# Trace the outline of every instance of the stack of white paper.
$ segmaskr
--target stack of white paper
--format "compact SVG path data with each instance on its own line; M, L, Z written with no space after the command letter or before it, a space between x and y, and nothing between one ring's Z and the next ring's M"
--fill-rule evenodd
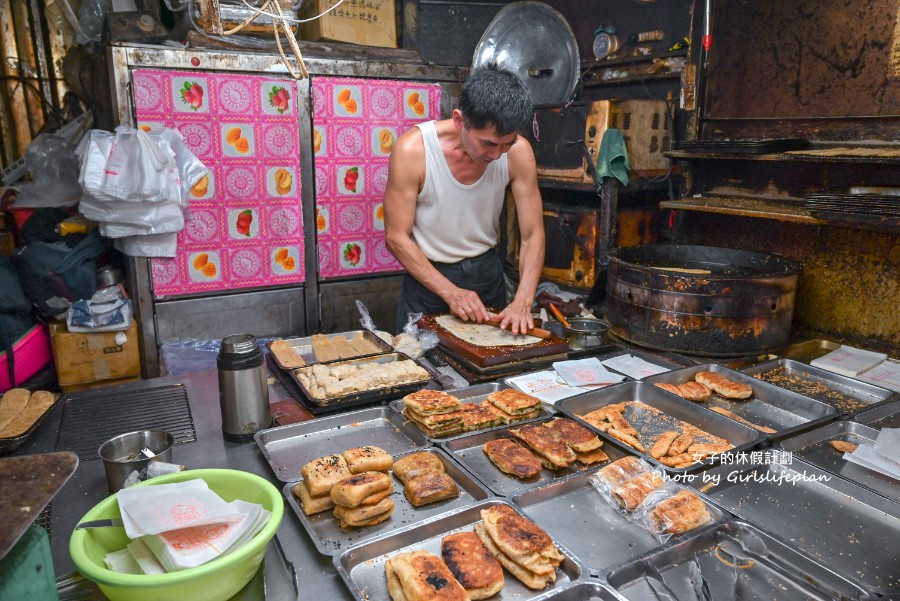
M893 478L900 480L900 433L900 429L883 428L874 443L860 444L858 448L851 453L845 453L843 459L855 463Z
M596 357L584 359L555 362L551 365L557 373L562 377L566 384L572 387L603 386L621 382L625 376L609 372Z
M505 380L508 385L552 405L560 400L588 392L607 385L575 387L569 386L555 370L546 370L509 378Z
M110 570L126 573L160 574L195 567L239 548L254 537L267 523L271 514L260 505L239 500L228 503L211 490L201 478L184 482L140 488L130 488L119 491L117 498L126 534L133 539L125 549L109 554L106 559Z
M858 378L875 385L892 390L896 392L900 392L900 362L892 360L886 360L877 366L858 375Z
M629 354L625 354L600 361L606 367L617 371L635 379L641 379L664 372L670 371L668 368L660 366Z
M886 354L869 351L843 345L824 356L811 361L811 365L836 373L852 377L871 369L887 359Z

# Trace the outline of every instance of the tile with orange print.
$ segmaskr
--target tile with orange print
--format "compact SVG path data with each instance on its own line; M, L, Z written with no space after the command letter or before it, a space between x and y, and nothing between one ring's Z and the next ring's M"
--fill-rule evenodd
M283 167L270 167L266 169L266 188L269 196L278 197L296 196L297 192L297 177L295 167L281 166Z
M209 85L206 77L192 74L188 76L176 77L171 78L171 95L175 112L192 114L197 113L209 113L210 102Z
M397 137L397 131L395 127L375 127L371 129L370 142L371 152L373 156L390 156L394 143Z
M330 232L330 227L331 223L330 218L330 212L328 207L324 205L320 205L316 207L316 229L319 234L326 234Z
M224 156L238 158L248 158L256 155L256 145L254 129L252 123L226 123L221 126L221 145Z
M298 247L287 245L285 246L277 246L272 249L270 263L270 271L273 275L280 276L289 275L297 273L301 266L301 260Z
M322 127L314 127L312 136L313 150L314 155L319 156L328 154L328 133L326 128Z
M333 87L333 111L335 116L342 117L361 117L363 113L362 93L360 87L356 85L348 85L340 84Z
M191 281L203 283L217 281L221 280L222 274L221 263L221 259L218 251L206 251L189 253L186 258L188 273Z
M214 170L211 170L200 178L188 189L188 200L199 201L209 199L215 196L216 188L216 176Z
M385 228L384 223L384 207L383 203L378 203L372 208L373 222L373 226L375 230L380 231L384 231Z
M404 117L411 119L420 119L424 117L428 114L430 109L429 104L429 92L425 89L408 89L404 91Z

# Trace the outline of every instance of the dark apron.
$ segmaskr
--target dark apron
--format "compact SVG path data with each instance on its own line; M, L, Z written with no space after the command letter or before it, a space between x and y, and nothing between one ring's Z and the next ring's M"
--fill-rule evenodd
M453 283L462 288L475 291L486 308L498 311L507 306L504 272L497 249L493 248L483 254L454 263L440 263L432 261L432 265L443 275ZM426 314L448 312L450 308L442 299L407 273L404 280L396 318L396 333L401 332L408 321L408 313L421 313Z

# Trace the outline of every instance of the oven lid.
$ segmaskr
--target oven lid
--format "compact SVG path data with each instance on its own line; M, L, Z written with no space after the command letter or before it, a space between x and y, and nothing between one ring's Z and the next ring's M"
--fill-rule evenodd
M559 106L565 104L570 98L578 81L580 60L576 39L568 23L560 13L545 3L533 1L522 1L509 4L500 10L486 29L475 49L472 67L476 68L490 62L496 62L502 67L514 72L524 81L531 91L533 103L538 106L545 105Z

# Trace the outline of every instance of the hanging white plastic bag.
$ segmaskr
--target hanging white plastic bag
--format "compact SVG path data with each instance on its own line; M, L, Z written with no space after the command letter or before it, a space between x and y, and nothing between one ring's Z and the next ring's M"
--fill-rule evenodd
M209 170L194 154L186 144L183 137L179 131L165 127L159 136L168 143L174 154L175 160L180 178L180 196L182 205L186 207L190 189L199 182L201 178L209 176Z
M133 235L171 233L175 233L184 228L184 216L181 208L177 203L171 202L147 204L138 205L145 211L146 223L135 224L126 222L109 221L102 221L99 226L101 235L110 238L119 238Z
M115 248L127 256L144 257L154 257L175 258L177 251L177 233L165 233L161 234L141 235L118 238L113 241Z
M114 142L114 134L103 130L90 130L75 151L81 160L81 166L79 181L83 189L84 193L99 200L113 200L103 190L103 186L106 175L106 166Z

